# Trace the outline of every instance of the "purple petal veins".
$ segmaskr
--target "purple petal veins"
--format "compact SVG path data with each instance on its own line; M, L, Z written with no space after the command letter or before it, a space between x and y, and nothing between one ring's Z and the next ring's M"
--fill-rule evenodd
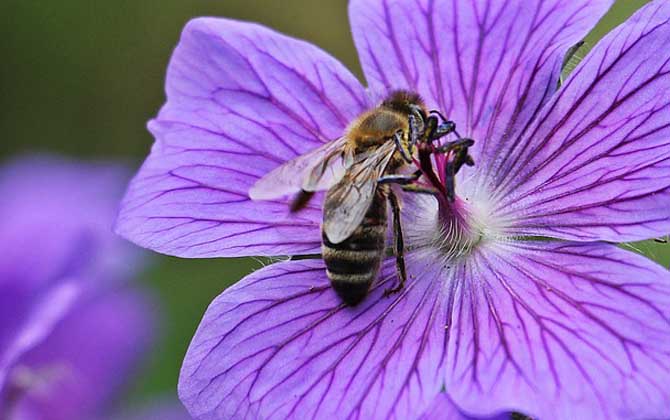
M670 2L655 0L602 40L557 92L557 78L567 49L584 38L613 2L609 0L566 1L351 0L349 7L354 37L372 97L400 88L415 90L456 123L462 135L476 139L471 152L477 165L458 174L454 212L468 227L456 234L439 215L446 214L431 197L403 197L409 279L402 293L383 299L382 290L397 281L392 260L387 262L369 297L357 308L344 307L330 288L320 261L287 261L256 272L220 295L209 308L187 353L180 379L179 395L195 418L433 418L441 412L484 417L518 411L542 418L665 418L670 411L670 273L650 261L600 241L623 242L670 233L670 53ZM287 215L287 200L249 202L248 189L262 176L292 158L341 136L346 125L372 104L355 78L321 50L254 25L218 19L197 19L187 26L168 70L167 103L150 126L157 142L126 196L116 230L129 239L160 252L189 257L300 254L319 251L320 199L298 215ZM528 236L543 236L562 240L530 241Z
M251 202L246 191L262 176L283 162L342 135L346 125L369 106L364 89L351 73L326 53L304 42L289 38L259 26L230 20L202 18L192 21L186 28L171 61L167 78L167 103L149 127L157 140L149 157L132 183L125 199L117 227L120 234L146 247L165 253L188 257L275 255L318 252L320 241L319 225L321 217L319 199L298 215L288 215L286 200Z
M589 418L628 418L641 413L650 418L661 416L670 404L662 386L670 380L670 272L639 256L605 244L527 243L481 250L471 259L452 267L434 254L411 260L410 267L424 267L425 272L412 272L416 279L398 298L384 299L381 294L394 275L393 264L388 264L381 281L360 309L344 308L328 285L320 262L292 262L276 264L248 277L216 299L207 312L186 357L180 382L180 396L196 418L322 417L338 413L346 417L402 418L427 409L439 390L437 372L443 372L449 394L466 412L489 416L506 407L543 417L568 418L588 413Z
M670 3L654 2L636 14L627 22L601 40L541 112L535 124L522 136L510 143L510 153L491 166L490 176L495 179L495 193L500 199L496 211L517 219L512 229L515 234L540 235L576 240L634 241L663 235L670 231L670 73L670 55L662 53L670 41Z
M353 417L408 418L428 407L439 391L444 353L440 318L445 309L438 297L440 290L431 286L436 280L436 271L425 271L411 287L392 299L383 298L383 291L394 280L395 268L391 262L381 272L388 280L377 285L366 300L355 310L344 306L331 289L321 261L298 261L274 264L249 276L221 295L210 306L186 356L180 379L180 396L196 418L308 418Z
M600 0L586 2L557 0L509 1L397 0L352 0L349 7L353 33L367 80L372 89L384 91L395 88L409 88L422 94L430 107L437 108L454 120L462 135L476 139L473 151L479 166L485 167L500 154L499 149L530 122L554 92L563 59L567 49L584 38L614 1Z
M467 412L485 412L507 406L543 418L660 418L667 414L670 400L665 389L670 380L670 272L647 259L607 244L583 244L552 242L527 242L514 244L502 244L480 251L451 274L449 323L452 327L449 338L445 385L454 401Z
M509 420L510 416L510 413L502 413L492 417L490 416L483 417L483 416L472 417L464 413L455 405L446 392L440 392L435 398L430 406L420 418L420 420L478 420Z

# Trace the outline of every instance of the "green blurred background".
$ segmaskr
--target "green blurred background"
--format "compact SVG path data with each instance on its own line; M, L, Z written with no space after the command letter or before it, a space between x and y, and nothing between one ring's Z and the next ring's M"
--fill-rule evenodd
M94 1L86 0L1 0L0 5L0 131L2 136L1 161L20 153L35 152L51 152L82 158L112 158L124 160L137 168L150 149L152 139L145 127L145 122L155 114L164 100L163 83L167 63L184 25L193 16L222 16L259 22L291 35L311 41L340 59L360 77L361 72L350 35L345 0L239 0L209 1L167 0L157 1L135 0ZM262 264L254 259L186 260L155 255L153 266L143 276L142 281L157 292L163 304L165 319L160 340L135 381L127 397L132 401L174 392L182 358L203 312L211 300L225 288ZM642 0L620 0L587 40L590 45L646 2ZM670 260L670 246L648 243L629 245L667 266Z

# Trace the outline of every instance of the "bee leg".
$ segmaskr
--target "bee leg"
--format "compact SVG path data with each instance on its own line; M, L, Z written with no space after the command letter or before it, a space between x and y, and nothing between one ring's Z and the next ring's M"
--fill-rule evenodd
M433 195L437 195L439 194L438 190L435 189L430 187L425 187L418 185L414 184L411 184L407 185L402 185L401 187L403 191L407 191L408 192L426 194Z
M400 220L400 206L396 195L391 191L388 196L392 209L393 214L394 244L394 251L396 258L396 267L399 280L399 284L394 288L385 289L384 295L385 297L398 292L403 289L406 281L406 270L404 256L404 242Z
M429 116L426 123L426 128L423 135L423 142L427 144L435 142L448 135L454 133L459 137L456 131L456 124L452 121L446 120L441 123L440 124L436 116Z
M408 163L412 163L413 161L411 155L409 155L407 150L406 149L402 144L402 137L403 133L401 129L395 133L393 137L396 145L396 148L400 153L404 160Z
M432 136L430 140L433 141L437 140L455 131L455 123L451 121L446 121L446 122L439 124L434 131Z
M422 174L422 170L418 170L410 175L388 175L378 178L378 184L396 184L405 185L410 184L418 180Z
M456 141L451 142L447 142L447 143L441 146L434 148L434 152L439 153L446 153L456 149L466 150L470 147L474 145L474 140L466 138L463 138Z
M432 110L429 112L432 118L437 118L432 115L436 115L443 119L441 123L437 124L429 139L431 142L439 139L447 135L452 133L456 133L456 125L453 121L449 120L441 113L437 110Z
M424 130L422 136L421 142L427 144L428 144L435 140L435 133L437 129L439 124L438 119L434 116L430 116L426 118Z
M291 214L299 211L306 207L306 206L314 195L316 193L309 191L301 190L293 199L290 204L289 207Z
M464 164L467 166L474 166L475 163L472 157L468 153L467 149L460 149L457 153L455 160L455 173L457 173Z
M451 122L438 110L434 109L429 111L429 114L433 115L433 114L438 116L445 122Z

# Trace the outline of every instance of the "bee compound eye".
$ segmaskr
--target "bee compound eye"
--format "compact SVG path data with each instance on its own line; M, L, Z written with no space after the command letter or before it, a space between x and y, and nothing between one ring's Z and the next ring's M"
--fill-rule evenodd
M416 119L422 123L424 122L427 117L425 113L421 107L415 104L410 104L409 107L411 111L411 115L413 115Z

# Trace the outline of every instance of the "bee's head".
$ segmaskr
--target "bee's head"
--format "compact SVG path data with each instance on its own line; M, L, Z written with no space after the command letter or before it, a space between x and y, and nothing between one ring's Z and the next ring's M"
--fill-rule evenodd
M402 113L407 115L416 114L418 110L424 115L422 115L425 119L425 105L423 100L419 94L417 93L405 90L397 90L390 93L382 103L381 107Z

